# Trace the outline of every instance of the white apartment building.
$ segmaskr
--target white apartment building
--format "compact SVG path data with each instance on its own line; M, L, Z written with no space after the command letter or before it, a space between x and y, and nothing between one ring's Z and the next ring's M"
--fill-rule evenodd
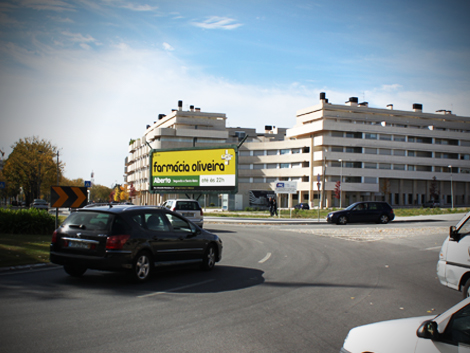
M357 97L352 97L344 104L330 104L325 94L321 92L319 104L297 111L295 125L289 129L266 126L264 133L257 133L253 128L229 128L225 126L226 120L225 114L205 113L192 107L187 111L182 111L182 104L168 116L159 115L159 120L148 126L143 137L130 144L126 165L127 182L132 183L142 193L137 203L160 204L162 200L177 195L152 195L148 193L149 153L148 143L155 149L235 144L245 136L249 136L239 150L238 183L238 195L230 195L230 209L262 206L266 197L272 195L277 181L297 182L297 192L293 194L277 195L280 207L291 207L297 203L308 202L311 207L320 204L325 207L346 206L354 202L364 200L384 200L395 206L419 206L433 197L446 207L470 205L470 117L458 117L445 109L434 114L423 112L421 104L413 104L413 111L397 111L390 105L382 109L369 107L367 102L359 103ZM341 180L341 200L335 197L337 184ZM207 204L218 204L218 195L211 195Z

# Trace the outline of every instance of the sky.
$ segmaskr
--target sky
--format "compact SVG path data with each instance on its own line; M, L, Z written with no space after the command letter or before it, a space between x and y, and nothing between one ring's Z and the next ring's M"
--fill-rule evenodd
M169 114L182 99L184 111L193 105L206 112L227 114L227 126L253 128L262 133L265 125L290 128L294 126L296 111L318 104L320 92L324 92L331 103L343 104L352 96L368 102L370 107L383 108L393 103L394 109L412 111L412 103L422 103L424 112L433 113L441 108L462 116L470 116L470 2L458 0L393 0L332 0L328 1L282 0L159 0L155 1L95 0L0 0L0 149L7 156L11 153L13 144L23 138L35 136L49 141L59 148L61 161L65 162L65 176L70 179L90 180L93 171L95 183L110 187L123 182L124 160L128 153L128 140L142 137L147 125L157 120L158 114Z

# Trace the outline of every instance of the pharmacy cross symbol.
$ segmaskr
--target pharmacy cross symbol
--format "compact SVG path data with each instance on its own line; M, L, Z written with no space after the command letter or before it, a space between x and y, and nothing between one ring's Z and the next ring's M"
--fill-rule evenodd
M225 155L221 155L221 159L225 161L225 165L229 165L229 161L233 158L233 155L229 154L227 149L225 152Z

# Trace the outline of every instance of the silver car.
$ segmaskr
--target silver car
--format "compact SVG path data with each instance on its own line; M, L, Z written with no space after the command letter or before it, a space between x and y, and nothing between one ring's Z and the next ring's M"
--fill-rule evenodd
M203 216L203 211L198 201L191 199L171 199L164 202L162 206L180 214L188 219L197 225L202 228L204 223Z

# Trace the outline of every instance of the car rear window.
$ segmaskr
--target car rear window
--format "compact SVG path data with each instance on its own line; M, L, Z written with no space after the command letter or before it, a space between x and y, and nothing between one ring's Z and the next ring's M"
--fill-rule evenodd
M79 226L85 229L92 230L107 230L113 221L115 216L112 214L96 212L74 212L64 221L63 225L74 226Z
M200 207L198 203L196 202L194 202L178 201L175 210L200 210Z

